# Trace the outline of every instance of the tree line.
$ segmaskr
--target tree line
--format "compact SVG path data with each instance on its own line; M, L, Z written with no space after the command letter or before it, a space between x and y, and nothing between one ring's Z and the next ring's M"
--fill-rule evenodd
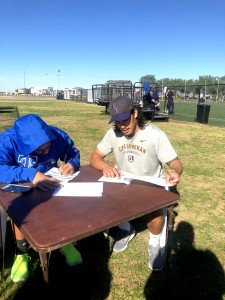
M203 76L199 76L199 79L195 80L191 79L186 80L182 79L177 79L163 78L159 79L159 80L155 78L155 75L145 75L140 78L140 82L144 82L148 81L157 84L159 88L162 87L171 87L177 89L179 89L179 91L185 93L183 92L189 93L194 92L198 94L205 91L207 88L207 94L212 94L225 95L225 76L219 77L214 77L209 75Z

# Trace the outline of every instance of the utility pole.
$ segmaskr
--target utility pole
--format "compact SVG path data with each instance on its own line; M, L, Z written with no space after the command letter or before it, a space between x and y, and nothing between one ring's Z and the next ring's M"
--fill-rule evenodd
M59 89L59 78L61 70L56 71L58 72L58 91Z

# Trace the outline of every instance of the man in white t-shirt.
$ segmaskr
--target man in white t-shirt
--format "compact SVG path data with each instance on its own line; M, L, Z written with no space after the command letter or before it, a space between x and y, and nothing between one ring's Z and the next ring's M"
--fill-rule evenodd
M163 164L167 164L171 171L166 177L166 181L175 186L179 183L181 174L183 170L183 166L171 144L164 132L159 128L152 124L146 124L140 109L134 106L132 100L126 96L120 96L111 101L109 107L109 112L111 116L109 123L114 122L114 126L108 130L103 138L97 146L91 156L90 162L93 167L103 171L103 175L107 177L119 177L123 175L121 170L140 176L153 176L162 177ZM160 237L163 227L165 218L162 209L147 215L146 220L147 227L150 233L149 246L149 257L150 255L149 265L152 270L159 271L163 269L164 262L160 246ZM114 242L113 251L120 252L125 250L129 242L135 235L135 230L130 222L125 222L119 225L120 231ZM109 164L103 159L113 151L116 162L116 167Z

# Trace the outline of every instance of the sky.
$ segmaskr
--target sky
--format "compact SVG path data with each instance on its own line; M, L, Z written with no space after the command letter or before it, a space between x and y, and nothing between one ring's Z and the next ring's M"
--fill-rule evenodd
M70 88L81 87L90 90L93 84L101 84L109 80L130 80L134 83L139 81L142 76L154 74L157 81L163 78L178 79L197 79L201 76L211 75L220 77L225 75L225 0L219 0L123 0L28 0L0 0L0 92L15 92L15 89L22 88L39 87Z

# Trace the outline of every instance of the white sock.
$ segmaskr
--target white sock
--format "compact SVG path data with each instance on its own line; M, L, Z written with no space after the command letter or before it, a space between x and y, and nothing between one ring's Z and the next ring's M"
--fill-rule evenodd
M157 235L155 235L150 232L150 234L149 245L156 246L156 245L161 243L160 242L161 233Z
M119 228L123 230L130 231L130 229L131 227L129 222L124 222L119 225L118 226Z

